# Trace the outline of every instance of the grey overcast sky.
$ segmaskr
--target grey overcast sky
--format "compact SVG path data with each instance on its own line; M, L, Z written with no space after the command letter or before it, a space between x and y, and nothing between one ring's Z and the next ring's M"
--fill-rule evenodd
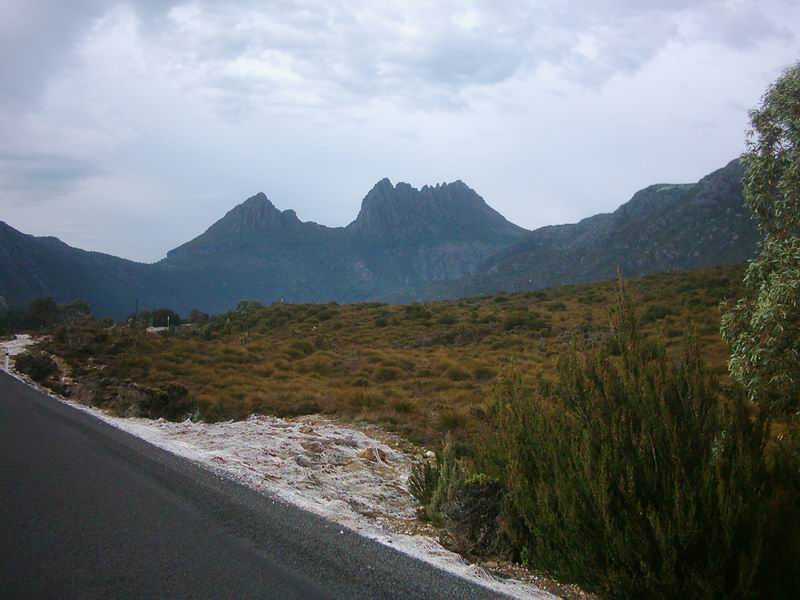
M757 104L766 86L800 56L800 3L796 0L587 0L489 1L339 0L209 1L0 0L0 219L26 233L57 236L72 245L149 262L196 235L243 199L262 190L280 209L295 208L300 218L338 227L354 219L364 195L382 177L417 185L462 179L511 220L527 228L572 221L618 207L638 189L654 182L693 182L743 151L748 109Z

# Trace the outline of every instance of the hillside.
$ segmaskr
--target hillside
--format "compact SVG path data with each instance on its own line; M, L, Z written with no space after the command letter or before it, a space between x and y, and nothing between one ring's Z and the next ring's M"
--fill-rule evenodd
M451 297L502 290L517 291L574 283L600 280L613 277L618 268L628 276L739 262L754 256L759 237L743 200L741 183L743 168L737 159L725 167L708 175L695 184L656 184L641 190L613 213L594 215L575 224L544 227L529 233L516 243L488 260L477 275L453 285L432 286L421 295L425 297Z
M160 288L163 292L158 301L169 301L168 282L162 280L151 266L96 252L89 252L71 247L54 237L36 237L24 234L0 221L0 309L24 305L35 297L52 296L62 303L82 298L90 302L93 310L99 315L120 314L133 311L136 297L145 302L151 290Z

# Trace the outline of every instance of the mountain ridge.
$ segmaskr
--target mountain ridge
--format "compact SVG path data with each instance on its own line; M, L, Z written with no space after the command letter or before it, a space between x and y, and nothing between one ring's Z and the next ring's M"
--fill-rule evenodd
M759 238L742 196L741 182L744 167L736 159L692 184L654 184L637 191L630 200L612 212L593 215L576 223L542 227L527 234L518 242L505 249L482 264L478 274L460 282L456 290L448 284L434 284L419 294L420 298L437 298L486 293L499 290L514 291L536 289L569 283L581 283L614 277L618 269L629 276L743 261L754 256Z
M758 237L741 198L742 167L737 160L692 184L654 184L639 191L612 213L597 214L573 224L548 226L530 232L510 222L461 180L416 188L404 182L378 181L362 200L358 215L345 227L329 227L300 219L293 209L279 210L262 191L232 208L197 237L169 251L163 259L151 265L73 248L54 238L38 238L20 233L4 223L0 232L0 307L20 305L37 296L49 295L62 302L82 298L100 315L124 316L132 311L137 298L141 307L169 306L183 313L194 307L211 312L224 312L246 297L268 303L279 300L292 302L418 300L469 295L496 290L530 289L610 277L619 265L629 275L744 260L753 254Z

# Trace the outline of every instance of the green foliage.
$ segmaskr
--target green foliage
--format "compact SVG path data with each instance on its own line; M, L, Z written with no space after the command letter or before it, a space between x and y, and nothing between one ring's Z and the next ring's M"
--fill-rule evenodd
M530 388L513 372L499 379L496 389L496 440L484 462L505 481L510 501L507 520L515 543L530 566L612 598L744 598L769 597L770 583L764 573L767 568L785 578L795 566L798 555L768 555L772 535L782 520L777 507L786 497L795 512L797 496L771 468L766 449L770 426L764 417L752 415L741 395L722 402L706 375L694 341L689 337L682 357L675 362L641 343L639 324L623 288L612 321L622 357L613 359L605 346L579 353L575 348L560 358L556 383ZM788 481L797 481L796 462Z
M204 325L209 322L210 316L206 313L195 308L190 311L188 319L188 322L194 325Z
M0 332L17 332L25 330L39 330L70 321L91 316L90 307L84 301L78 300L65 304L58 305L49 297L34 299L27 308L19 308L0 312Z
M309 356L315 352L315 348L312 342L305 339L294 339L289 345L290 352L294 353L298 356Z
M525 329L536 332L547 329L548 325L547 321L542 318L535 312L531 312L519 311L508 315L503 321L503 328L507 331L515 329Z
M443 508L449 496L463 483L466 478L464 467L458 459L450 435L445 437L441 452L437 456L437 468L438 476L432 489L427 507L427 514L434 523L441 525L444 517Z
M406 318L410 320L421 320L428 319L433 315L427 306L420 304L411 304L403 306Z
M643 311L641 318L642 323L647 323L657 321L663 319L668 316L674 315L675 311L671 307L660 304L653 304Z
M188 396L186 388L174 384L170 384L160 387L147 387L133 384L129 384L120 388L115 406L118 413L127 416L136 416L154 419L162 418L172 421L179 421L195 415L197 408L195 403Z
M752 289L756 297L739 300L722 319L722 334L732 350L729 365L732 376L746 388L750 398L771 409L796 411L800 406L800 62L783 74L767 91L763 98L761 107L750 112L751 124L747 150L742 159L745 165L744 196L763 238L758 256L750 263L744 281L747 288Z
M436 461L424 460L420 461L414 464L411 471L408 482L409 491L416 500L423 506L427 507L430 503L439 480L441 469L441 458L437 456Z
M145 327L151 326L156 327L173 327L178 326L183 322L179 314L173 310L168 308L159 308L151 311L147 310L140 311L137 315L131 314L126 321L134 326ZM197 312L200 314L195 314L195 317L200 317L204 313Z
M17 356L15 360L15 369L26 374L34 380L40 383L47 383L50 379L58 374L58 366L47 353L35 350L31 350Z
M376 382L385 382L397 380L401 376L401 372L398 368L383 366L377 369L373 377Z
M423 461L414 465L408 483L410 492L425 509L425 513L431 521L447 530L449 546L455 551L470 555L505 555L509 553L508 541L500 525L502 505L505 492L501 482L483 474L468 475L463 463L457 458L452 441L448 436L435 461Z
M442 525L448 530L451 548L460 553L470 555L506 555L510 553L509 543L501 524L501 516L505 489L500 481L482 474L474 474L449 486L448 492L442 499L439 505L439 514Z

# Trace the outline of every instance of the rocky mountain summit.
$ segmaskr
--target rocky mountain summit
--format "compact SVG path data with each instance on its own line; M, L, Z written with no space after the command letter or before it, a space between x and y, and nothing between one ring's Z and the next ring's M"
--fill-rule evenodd
M596 215L575 224L546 227L530 232L508 221L462 181L417 188L383 178L365 196L356 219L345 227L329 227L301 220L293 210L280 210L261 192L236 206L199 236L169 252L163 260L147 265L73 248L54 238L38 238L20 233L4 223L0 227L0 308L24 304L36 296L52 296L58 303L84 298L99 315L123 316L131 312L137 299L140 307L168 306L184 313L195 307L212 313L228 310L242 300L306 302L422 299L459 296L497 290L521 290L612 277L618 266L629 275L739 261L753 256L758 238L741 195L742 166L736 160L694 184L660 184L647 187L613 213Z
M405 183L394 185L386 178L377 183L364 199L358 217L347 227L329 227L300 220L293 210L279 211L262 192L234 208L197 238L171 251L157 266L179 279L199 270L205 274L202 280L195 280L193 302L212 311L221 311L233 306L242 298L253 298L262 301L349 301L378 297L387 289L455 279L475 272L488 257L520 238L526 231L509 222L488 206L477 193L461 182L417 189Z
M383 179L376 184L363 200L360 213L346 229L364 240L385 245L393 245L426 242L438 243L444 240L483 241L504 244L510 239L521 237L527 231L508 221L499 213L490 207L482 197L460 180L454 182L423 187L419 190L402 181L393 187L389 179Z

